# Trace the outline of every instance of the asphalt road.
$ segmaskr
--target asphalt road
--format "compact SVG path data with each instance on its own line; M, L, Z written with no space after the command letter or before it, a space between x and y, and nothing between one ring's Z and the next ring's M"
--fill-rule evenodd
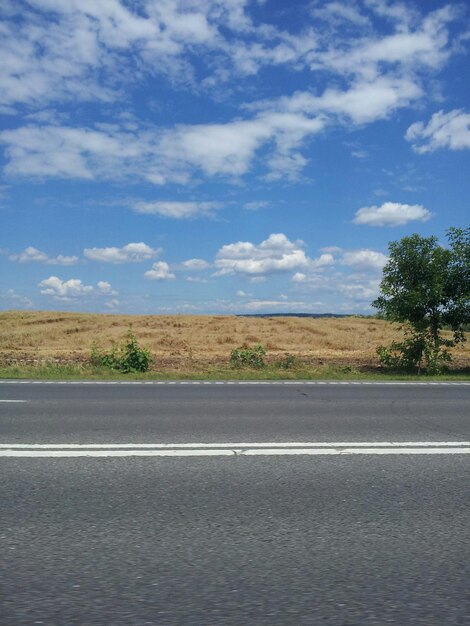
M0 525L1 623L9 626L43 624L50 626L121 626L154 624L158 626L288 626L292 625L359 626L381 625L466 626L470 624L470 499L470 454L365 456L299 456L163 458L0 458L1 494ZM304 385L218 386L112 386L0 384L0 444L236 442L338 442L421 442L470 441L470 386L308 386Z
M0 387L0 438L6 442L37 443L117 443L162 442L315 441L463 440L470 441L470 385L367 385L251 384L229 385L206 384L154 385L13 384L3 383ZM1 400L26 400L18 403Z

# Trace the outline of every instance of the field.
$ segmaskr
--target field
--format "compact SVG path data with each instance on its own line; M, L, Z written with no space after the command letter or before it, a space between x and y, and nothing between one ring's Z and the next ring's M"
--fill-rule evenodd
M376 347L402 337L397 327L387 322L373 318L350 317L340 318L305 318L283 317L264 318L225 316L136 316L50 312L7 311L0 313L0 366L35 366L47 363L70 365L88 363L91 353L91 345L95 341L105 350L124 339L130 323L141 344L150 348L154 357L153 369L167 372L190 371L202 371L206 368L222 367L227 364L231 350L244 344L262 343L266 349L268 362L274 362L287 354L292 354L309 367L349 367L359 370L372 370L378 367ZM453 350L454 367L461 369L470 367L470 341Z

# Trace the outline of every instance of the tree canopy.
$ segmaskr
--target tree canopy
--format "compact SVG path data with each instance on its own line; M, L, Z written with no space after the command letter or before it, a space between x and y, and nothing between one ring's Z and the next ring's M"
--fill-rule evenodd
M404 324L409 337L404 344L394 344L392 348L402 352L402 362L409 365L414 361L419 368L423 357L427 360L428 368L437 367L439 360L449 360L449 354L441 348L449 347L465 340L464 328L470 321L470 226L466 228L452 228L447 232L449 247L440 246L436 237L422 237L417 234L389 243L389 259L383 270L383 276L380 286L381 295L371 304L387 319ZM452 339L443 339L441 333L443 327L452 330Z

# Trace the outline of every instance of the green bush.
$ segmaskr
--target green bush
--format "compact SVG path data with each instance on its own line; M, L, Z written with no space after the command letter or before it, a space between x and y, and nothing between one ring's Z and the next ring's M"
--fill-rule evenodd
M405 370L411 371L415 369L419 375L424 369L427 374L435 375L440 374L446 371L448 363L451 362L451 356L447 349L440 347L443 345L447 347L453 345L452 341L440 339L438 346L436 347L428 333L422 333L418 334L408 334L402 342L393 341L388 347L380 345L377 349L380 363L385 367L392 369Z
M93 364L121 371L126 373L139 372L144 372L149 369L152 358L150 350L139 345L136 337L132 330L129 326L126 342L120 346L114 346L110 352L103 352L99 347L97 343L93 342L91 349L91 360Z
M250 367L260 369L265 367L265 363L264 358L266 354L266 349L259 343L250 347L245 345L234 349L230 355L230 363L234 368Z

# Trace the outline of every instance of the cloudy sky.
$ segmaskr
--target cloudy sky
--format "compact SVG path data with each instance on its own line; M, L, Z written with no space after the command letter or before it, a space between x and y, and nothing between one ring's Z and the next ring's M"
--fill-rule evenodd
M467 2L351 0L1 0L0 51L0 159L0 308L5 309L50 309L142 313L370 312L390 242L415 232L444 239L447 228L469 224L470 170L470 8Z

